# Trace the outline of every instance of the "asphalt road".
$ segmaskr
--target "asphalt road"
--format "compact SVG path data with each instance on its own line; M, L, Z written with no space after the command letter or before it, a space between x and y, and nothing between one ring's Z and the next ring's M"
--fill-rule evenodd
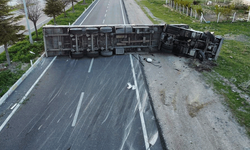
M125 24L127 23L127 19L125 16L124 7L122 1L123 0L98 0L96 5L93 7L93 11L88 15L89 16L80 23L83 25L94 25L111 24Z
M67 57L57 57L36 86L34 88L26 99L13 116L9 113L11 118L0 132L0 149L25 149L29 150L38 149L46 149L50 150L61 149L66 150L73 149L90 150L101 149L105 150L132 149L139 150L152 149L159 150L163 149L161 142L161 137L157 127L156 120L151 105L142 70L139 62L137 56L129 55L115 56L109 57L101 57L93 59L88 58L78 59L71 59ZM122 24L126 23L125 17L121 8L123 7L119 1L111 0L103 0L98 3L91 13L82 24L93 24L102 24L103 20L108 24L115 23ZM53 58L46 58L46 64L50 63ZM30 76L23 82L29 81ZM102 12L107 12L106 15Z

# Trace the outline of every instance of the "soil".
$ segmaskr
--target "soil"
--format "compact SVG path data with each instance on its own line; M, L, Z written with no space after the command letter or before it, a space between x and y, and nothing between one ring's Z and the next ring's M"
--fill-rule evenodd
M29 66L29 63L25 63L15 62L11 62L11 65L8 65L7 62L3 62L5 63L0 63L0 72L6 70L10 70L10 71L15 73L16 71L21 69L22 70L27 70Z
M225 100L223 96L216 93L211 85L206 83L206 79L201 72L204 71L213 71L212 68L216 63L205 62L201 64L201 63L191 58L178 57L170 54L164 54L158 53L152 54L140 55L143 65L154 109L156 113L156 117L159 123L167 148L171 150L201 150L199 149L210 150L214 149L219 150L250 150L250 141L244 128L239 125L227 106L225 105ZM134 0L124 0L128 15L131 24L153 24L142 11ZM144 60L147 58L152 58L153 62L149 63Z

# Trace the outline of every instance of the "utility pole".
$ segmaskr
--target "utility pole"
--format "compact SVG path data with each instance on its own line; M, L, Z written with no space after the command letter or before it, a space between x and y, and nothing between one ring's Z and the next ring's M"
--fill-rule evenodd
M29 39L31 44L33 44L33 40L31 34L29 23L28 18L27 10L26 6L26 2L27 1L23 0L24 9L26 18L27 24L29 35Z

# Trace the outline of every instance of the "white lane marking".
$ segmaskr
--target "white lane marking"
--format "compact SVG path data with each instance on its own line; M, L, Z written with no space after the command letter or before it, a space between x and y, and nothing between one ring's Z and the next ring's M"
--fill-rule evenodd
M107 9L106 12L108 11Z
M96 3L90 11L83 20L80 24L80 25L83 24L83 23L87 18L89 15L99 2L100 0L97 2Z
M60 122L60 118L57 122L58 124Z
M71 118L73 114L74 113L72 113L69 118Z
M42 126L42 125L37 129L40 130Z
M50 113L50 115L44 120L48 120L48 119L51 115Z
M95 58L92 58L89 68L88 73L92 72L91 71L94 59Z
M10 109L12 109L10 110L14 109L17 104L16 102Z
M82 92L80 97L76 111L74 117L72 124L72 126L73 128L76 124L77 119L80 109L82 101L84 94L84 92Z
M103 23L104 25L105 20L104 18Z
M130 55L130 59L131 65L133 76L134 82L136 89L136 95L138 103L138 106L140 118L143 132L144 139L146 150L150 150L150 149L148 141L148 137L146 127L143 113L142 109L142 105L141 105L139 92L137 84L137 82L135 74L133 62L131 53Z
M55 60L57 57L56 55L54 58L46 68L35 82L27 92L25 95L13 110L3 123L0 127L0 133L1 131L7 123L18 109L21 105L22 103L27 97L33 89L38 82L43 76Z
M120 1L120 3L122 15L123 19L123 23L126 24L125 21L125 17L124 16L122 4L121 0Z

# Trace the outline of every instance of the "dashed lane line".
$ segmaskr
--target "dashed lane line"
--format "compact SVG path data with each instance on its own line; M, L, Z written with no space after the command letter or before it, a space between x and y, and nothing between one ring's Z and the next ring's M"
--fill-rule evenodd
M89 68L88 73L90 73L93 65L94 59L95 58L92 58ZM104 21L105 21L105 20L104 19Z
M83 98L84 94L84 92L82 92L80 97L76 111L74 117L72 124L72 128L73 127L77 124L76 123L80 109Z

